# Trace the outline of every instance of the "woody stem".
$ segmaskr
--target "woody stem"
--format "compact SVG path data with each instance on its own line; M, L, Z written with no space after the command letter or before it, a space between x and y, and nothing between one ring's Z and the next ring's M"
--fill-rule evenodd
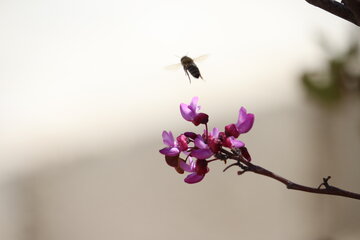
M220 150L229 157L228 158L235 160L239 164L236 164L244 170L239 172L241 173L247 172L251 172L272 178L282 183L289 189L307 192L321 194L334 195L346 197L360 200L360 194L348 191L329 185L328 181L331 177L323 178L323 182L320 186L316 188L314 187L310 187L298 184L291 181L272 172L264 168L251 163L246 160L240 155L232 153L224 149ZM325 188L320 188L323 186Z

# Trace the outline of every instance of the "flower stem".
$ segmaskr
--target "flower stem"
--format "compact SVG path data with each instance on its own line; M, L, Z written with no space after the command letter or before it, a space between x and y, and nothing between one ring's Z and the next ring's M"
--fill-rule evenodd
M208 126L206 122L205 127L205 134L206 136L205 143L208 143Z

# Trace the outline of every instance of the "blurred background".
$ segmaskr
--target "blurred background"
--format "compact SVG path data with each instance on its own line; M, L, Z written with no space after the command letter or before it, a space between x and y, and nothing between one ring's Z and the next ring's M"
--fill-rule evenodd
M360 192L360 167L359 28L303 1L277 1L141 0L81 0L47 1L1 0L0 8L0 239L8 240L183 239L278 239L351 240L360 238L360 202L356 200L291 191L273 180L249 173L238 177L234 168L223 174L224 164L214 163L204 182L193 185L184 184L183 177L167 166L158 150L163 147L161 132L165 129L177 134L195 128L180 117L179 103L189 103L193 96L199 96L202 110L210 115L210 127L222 127L236 120L239 108L243 106L256 115L254 128L240 139L245 141L255 163L301 184L316 186L328 175L333 176L329 183L351 191ZM209 53L208 59L198 64L205 81L194 79L190 85L182 69L167 72L163 67L179 62L179 56L197 57Z

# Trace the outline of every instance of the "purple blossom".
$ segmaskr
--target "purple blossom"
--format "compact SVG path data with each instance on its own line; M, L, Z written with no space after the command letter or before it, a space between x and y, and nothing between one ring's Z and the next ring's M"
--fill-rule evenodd
M228 136L223 144L223 146L230 148L240 148L246 145L241 141L236 139L235 137L231 136L229 138Z
M188 148L188 141L187 137L183 134L179 135L181 136L178 136L176 140L177 140L177 145L180 151L186 151Z
M238 132L237 128L235 124L230 124L226 126L225 127L225 132L226 136L232 136L236 138L240 135L239 130Z
M250 113L243 107L240 108L237 122L225 126L225 130L221 132L218 128L214 128L209 133L207 124L209 116L204 113L199 113L200 107L198 104L198 97L194 97L189 104L180 103L180 110L182 117L186 120L192 122L196 127L200 124L204 124L205 128L202 135L194 132L185 132L181 134L175 139L171 131L163 131L162 135L163 143L167 146L159 151L165 155L165 159L167 164L175 169L179 173L189 172L184 181L191 184L196 183L201 181L209 170L208 163L218 160L222 160L226 162L226 148L230 148L233 153L237 153L242 157L244 161L251 161L251 157L244 143L236 138L241 134L247 132L252 128L254 121L254 114ZM180 154L186 155L185 159L181 158ZM208 158L213 157L213 159Z
M255 117L254 114L250 113L248 114L246 109L243 107L241 107L239 111L239 114L237 123L235 124L237 129L240 134L248 132L252 127L254 122Z
M200 107L198 104L198 97L193 97L193 98L190 104L181 103L180 106L180 110L182 117L186 120L191 122L195 125L197 126L200 124L206 124L208 121L208 115L204 113L198 113L199 109L200 111Z
M230 124L225 127L225 134L228 136L232 136L235 138L239 137L240 134L248 132L252 127L254 122L254 114L250 113L248 114L246 109L243 107L241 107L239 111L239 114L238 119L236 124Z
M164 144L168 146L160 150L159 152L167 156L179 156L179 155L181 151L185 151L187 148L187 144L186 146L184 140L181 136L181 134L177 139L181 141L180 144L175 140L171 131L167 132L168 131L163 131L162 135L163 141Z
M243 141L237 140L235 136L240 135L238 134L232 135L231 132L234 133L234 130L237 134L237 130L234 128L229 128L227 127L233 125L231 126L235 127L235 124L231 124L225 127L225 132L221 132L216 128L213 129L209 136L209 145L211 150L215 153L219 151L221 146L231 148L240 148L244 146L246 145L242 142ZM229 129L231 130L229 132L228 128Z
M198 149L193 149L191 152L191 156L195 157L199 159L206 159L212 156L213 154L209 147L205 142L202 136L200 135L198 135L194 142L194 143L197 148Z
M184 103L181 103L180 106L180 110L181 114L185 120L189 121L193 121L198 113L199 109L200 111L200 106L198 106L198 97L193 97L193 98L190 104L188 105Z
M187 183L191 184L200 182L204 177L207 172L209 171L206 160L193 160L190 156L189 159L189 164L183 161L180 162L180 167L185 171L191 173L183 180Z
M208 144L210 149L211 149L214 154L218 153L221 147L222 143L222 141L220 139L220 132L218 128L213 128L213 129L209 134L209 138L208 140L209 144Z

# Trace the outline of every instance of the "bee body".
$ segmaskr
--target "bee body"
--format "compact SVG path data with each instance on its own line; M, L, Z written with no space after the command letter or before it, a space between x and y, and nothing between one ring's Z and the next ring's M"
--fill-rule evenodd
M166 66L166 69L169 70L174 70L179 68L182 66L185 72L185 73L189 79L189 80L191 84L191 80L190 75L197 79L199 78L203 79L202 77L199 69L195 63L195 62L200 61L201 61L207 58L208 55L202 55L193 59L187 56L183 56L178 64L174 64Z
M196 64L195 64L193 59L187 56L185 56L181 58L181 63L185 72L185 74L188 76L190 83L191 81L189 74L189 73L195 78L202 78L201 74L200 73L199 69Z

